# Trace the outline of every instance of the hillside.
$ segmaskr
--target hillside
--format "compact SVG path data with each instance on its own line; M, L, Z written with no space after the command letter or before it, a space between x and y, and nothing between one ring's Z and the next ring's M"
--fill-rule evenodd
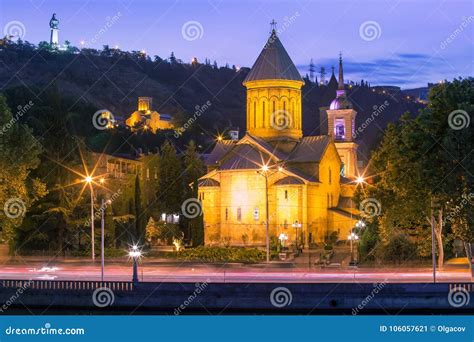
M173 115L178 123L182 123L194 113L198 107L210 101L211 105L192 126L188 133L193 139L211 142L210 137L233 125L239 127L242 134L245 130L245 111L246 95L242 82L249 70L245 68L218 67L209 63L201 64L197 63L186 64L175 58L162 59L156 55L153 59L138 52L126 52L106 48L100 51L88 49L78 50L74 48L67 52L53 52L45 48L39 49L30 44L21 42L18 44L11 44L0 49L0 92L7 92L18 87L27 88L33 102L45 101L45 94L55 87L62 98L67 98L70 105L68 111L75 111L76 107L86 105L96 109L108 109L118 117L125 118L136 109L137 96L152 96L154 110ZM406 111L416 114L423 105L401 92L394 92L371 88L365 83L348 86L348 95L358 112L356 126L361 126L373 113L375 108L387 103L386 107L363 131L359 136L359 142L363 151L367 152L376 142L381 131L388 123L396 120ZM336 85L332 83L321 87L307 80L303 90L303 126L305 135L321 133L319 107L327 106L335 96ZM207 139L198 138L202 131Z

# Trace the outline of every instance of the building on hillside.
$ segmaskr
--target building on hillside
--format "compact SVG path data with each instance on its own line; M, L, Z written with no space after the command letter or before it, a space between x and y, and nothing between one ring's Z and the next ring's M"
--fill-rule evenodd
M265 245L267 220L271 238L285 234L289 241L298 245L308 245L323 241L335 232L341 239L345 239L355 224L358 213L353 206L351 198L355 189L355 168L352 163L353 151L358 146L352 143L350 132L354 129L354 113L343 91L342 64L340 60L340 90L329 114L338 131L327 135L304 137L302 131L302 100L301 89L304 82L273 28L266 44L243 83L247 90L246 116L247 132L241 140L227 140L219 139L206 160L207 172L199 181L199 198L202 203L205 228L205 243L209 245L223 241L232 245ZM350 143L347 147L338 143ZM341 177L341 169L347 176Z
M155 133L159 130L172 129L171 116L158 113L157 111L152 110L152 97L138 97L138 107L136 111L131 114L129 118L124 123L133 130L149 130Z

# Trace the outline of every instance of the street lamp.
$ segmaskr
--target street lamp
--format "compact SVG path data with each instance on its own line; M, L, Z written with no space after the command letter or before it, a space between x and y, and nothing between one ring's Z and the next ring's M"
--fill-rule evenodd
M91 238L92 258L93 263L95 260L95 244L94 239L95 241L94 232L94 197L92 184L93 180L94 179L90 176L86 176L84 180L89 186L90 190L91 210Z
M270 247L269 226L269 209L268 188L268 176L269 166L265 164L263 164L261 168L261 169L256 172L264 176L265 180L265 187L266 209L266 262L269 263L270 261ZM283 171L282 167L278 167L277 171Z
M353 248L353 241L357 241L359 239L358 235L353 232L351 232L351 233L348 237L348 238L350 241L351 259L350 264L348 265L354 266L356 263L354 259Z
M295 221L292 225L292 226L295 230L295 246L297 253L299 252L298 233L298 228L301 228L302 226L302 224L297 221Z
M138 283L138 260L142 255L142 254L138 246L137 245L133 245L129 251L129 256L132 260L133 264L133 272L132 281L134 284Z

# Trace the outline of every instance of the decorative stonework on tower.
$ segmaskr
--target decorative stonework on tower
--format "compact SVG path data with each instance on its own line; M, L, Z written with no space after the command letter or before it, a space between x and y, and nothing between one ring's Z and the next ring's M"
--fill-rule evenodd
M51 47L56 48L60 47L59 46L59 30L58 25L59 27L59 21L56 17L56 13L52 13L54 14L50 20L49 24L51 32L50 35L50 43Z
M302 138L302 119L301 88L304 83L297 69L279 39L273 26L269 39L263 49L243 83L247 90L247 131L252 135L263 138L269 141L286 140L298 140ZM273 20L272 25L276 25Z
M336 92L336 98L332 101L328 110L327 111L328 135L332 136L334 140L343 165L341 170L341 174L346 177L355 178L358 176L357 164L357 151L358 145L354 142L355 120L357 113L353 108L352 104L349 100L346 95L344 84L342 60L342 55L340 55L339 62L339 73L338 88Z

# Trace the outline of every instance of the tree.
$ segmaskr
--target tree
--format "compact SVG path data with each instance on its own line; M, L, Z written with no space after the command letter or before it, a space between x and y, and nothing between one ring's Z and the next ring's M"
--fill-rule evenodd
M161 213L172 214L176 214L180 212L183 199L183 180L181 162L176 153L176 151L173 146L169 141L165 141L161 149L161 155L159 161L160 176L159 179L159 191L157 194L158 207Z
M205 168L204 164L197 153L195 143L191 140L186 148L184 155L185 174L186 198L193 198L198 199L198 178L204 174ZM202 214L194 218L190 219L188 224L192 241L193 247L199 246L204 244L204 227L203 218Z
M135 216L135 235L136 243L143 244L145 237L145 223L147 221L143 214L142 207L142 203L140 183L140 179L138 173L135 178L135 194L134 198Z
M443 267L444 251L444 238L448 228L452 228L455 234L469 244L473 242L472 237L473 226L468 223L470 219L466 211L461 211L452 224L444 219L445 214L456 200L473 192L473 175L467 170L472 170L474 166L469 154L473 152L472 126L454 130L449 114L459 110L463 116L473 112L474 94L473 79L455 80L451 83L445 83L433 88L430 93L430 105L415 118L405 114L398 123L387 127L381 145L373 154L371 161L373 173L378 175L375 179L375 186L368 190L367 197L374 197L382 203L383 212L380 218L382 239L395 235L402 231L421 240L429 238L430 230L434 229L438 251L438 266ZM466 251L470 250L470 244Z
M37 178L30 178L31 171L38 167L40 161L39 158L42 148L38 141L33 137L31 129L25 125L20 124L17 117L14 118L7 104L4 96L0 94L0 205L5 210L0 210L0 226L2 230L2 239L8 241L11 252L13 248L14 229L20 226L27 211L35 201L44 196L47 192L44 184Z

